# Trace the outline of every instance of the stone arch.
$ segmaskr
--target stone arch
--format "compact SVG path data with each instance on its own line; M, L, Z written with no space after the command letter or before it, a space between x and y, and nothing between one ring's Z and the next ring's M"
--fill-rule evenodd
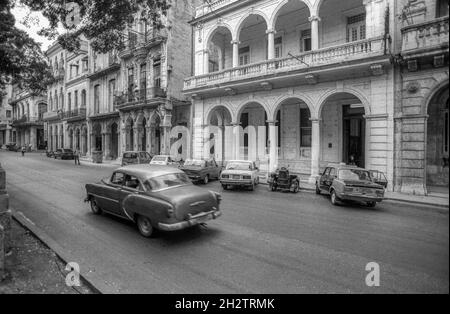
M268 115L269 119L276 120L277 113L279 109L280 109L284 102L291 99L295 99L299 100L303 102L307 105L309 110L311 114L315 113L315 108L311 99L305 95L297 95L293 94L291 95L284 95L280 97L275 101L275 105L272 109L269 116Z
M238 109L233 117L233 123L239 122L239 121L241 117L242 113L248 105L255 103L260 105L264 110L268 118L269 118L271 113L270 111L270 107L266 102L261 99L254 99L250 100L247 100L239 105L238 108Z
M427 115L428 109L430 104L434 97L438 95L442 90L442 89L450 84L450 82L448 78L444 79L446 80L441 81L435 85L434 86L431 90L426 97L424 97L422 102L421 109L422 114Z
M307 0L282 0L277 6L274 10L269 20L268 27L270 29L275 29L276 24L279 14L285 5L292 1L296 1L305 4L308 9L311 17L313 12L314 6Z
M210 42L219 29L224 28L228 29L232 37L232 40L236 40L236 38L232 36L234 36L234 30L232 26L231 26L227 23L222 22L213 26L208 32L206 38L205 36L206 40L204 42L205 47L203 48L207 49Z
M267 26L269 26L270 20L265 13L259 10L251 10L244 14L236 25L234 32L233 34L232 32L232 38L235 38L235 40L240 40L240 34L242 30L242 28L248 18L253 15L262 17L264 20Z
M222 108L226 109L228 112L231 118L231 122L235 121L234 115L234 111L230 105L226 103L224 104L220 104L209 107L206 111L204 117L206 117L206 119L204 122L205 125L208 125L212 118L212 116L215 112L217 109Z
M336 94L345 93L352 95L360 100L364 107L366 116L370 116L371 114L371 110L370 103L366 97L365 95L364 95L360 92L352 88L346 88L342 89L336 89L330 90L324 93L318 100L316 110L311 112L312 114L312 118L319 118L321 117L323 108L326 104L327 100L331 97Z

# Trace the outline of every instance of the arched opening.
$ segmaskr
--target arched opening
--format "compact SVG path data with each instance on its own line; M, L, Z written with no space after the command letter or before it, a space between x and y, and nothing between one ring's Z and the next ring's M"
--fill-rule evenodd
M143 116L139 116L136 122L138 141L138 150L141 151L147 151L147 136L146 132L147 122L146 118Z
M95 123L93 126L93 150L96 151L103 151L102 134L101 126L99 123Z
M320 44L321 48L329 47L346 43L362 40L367 38L366 17L366 10L362 0L348 0L344 1L334 0L323 0L319 8L319 15L321 20L320 25L320 30L322 42Z
M88 132L86 127L84 126L82 130L82 137L81 154L84 156L86 156L88 151Z
M114 160L118 158L119 142L119 136L118 127L117 123L113 123L111 126L111 152L110 150L111 158Z
M76 130L75 139L75 148L79 153L81 150L81 133L80 129L78 129Z
M296 98L290 98L281 102L275 112L276 116L273 117L277 127L278 155L278 167L287 167L292 172L303 174L309 176L311 173L311 159L312 137L312 131L311 112L308 106L303 100Z
M238 54L239 62L239 66L243 66L251 63L255 63L266 60L268 56L267 41L267 36L266 32L268 28L266 20L260 15L252 14L243 21L239 28L238 36L240 44Z
M129 117L126 124L126 150L129 151L133 151L134 149L134 122L132 118L130 117Z
M427 135L426 164L426 176L427 192L437 192L448 193L449 181L449 89L448 91L449 86L447 85L437 92L428 105Z
M233 150L232 146L233 140L232 133L230 128L232 121L232 116L230 112L225 106L220 106L213 109L210 113L207 119L207 123L209 126L209 141L210 145L204 149L208 150L206 153L210 158L214 158L219 164L222 163L222 164L227 160L233 159Z
M268 116L264 107L260 104L256 102L252 102L245 105L240 111L238 115L238 119L240 126L239 136L235 130L236 157L239 159L256 161L261 168L261 170L268 170L268 149L269 145L268 124Z
M70 129L69 132L69 148L71 149L75 149L74 142L74 133L73 129Z
M320 129L320 168L323 169L329 164L335 164L343 163L355 165L361 167L366 167L366 153L367 145L366 136L367 136L365 116L366 112L362 101L357 97L350 93L343 92L330 95L322 105L320 116L321 120Z
M64 135L64 130L63 125L60 125L59 129L60 143L60 148L65 148Z
M210 73L224 70L232 67L233 63L233 56L232 39L232 35L230 31L227 27L220 26L215 30L208 43L208 55L209 59L208 66L208 73Z
M312 50L311 33L311 28L309 20L310 14L309 8L302 1L296 0L290 0L283 6L279 10L276 14L275 21L275 53L274 57L279 58L286 57L290 53L295 55L304 52Z
M151 137L153 140L151 150L151 154L154 155L160 155L161 153L161 119L159 115L158 114L154 114L151 120L150 126L151 130Z
M48 131L47 137L48 141L48 145L47 149L50 151L54 151L55 149L53 143L54 145L53 136L53 127L51 126L49 126Z

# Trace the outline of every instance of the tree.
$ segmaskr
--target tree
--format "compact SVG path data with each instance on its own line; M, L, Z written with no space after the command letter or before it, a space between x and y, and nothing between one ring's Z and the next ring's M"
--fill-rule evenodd
M12 4L9 0L0 0L0 91L7 84L13 84L18 83L21 87L26 89L35 94L39 94L46 90L46 86L52 81L52 76L44 55L41 50L40 44L36 43L27 33L15 27L15 18L11 12Z
M167 12L170 6L170 0L75 0L71 1L59 0L19 0L24 4L36 11L40 11L49 20L50 24L48 28L40 30L40 34L50 37L55 37L58 35L55 31L58 25L62 25L67 32L58 36L58 41L64 49L71 51L77 50L80 46L80 36L83 35L89 40L94 51L101 53L105 53L114 49L118 49L123 48L124 42L124 32L127 26L131 23L138 12L145 12L140 19L145 21L149 24L158 29L164 27L163 19ZM77 19L77 24L72 20L72 16Z

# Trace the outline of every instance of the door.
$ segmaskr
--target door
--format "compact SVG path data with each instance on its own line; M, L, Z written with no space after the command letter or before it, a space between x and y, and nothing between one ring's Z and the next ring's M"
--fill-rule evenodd
M130 195L139 194L143 189L141 184L138 178L134 176L126 174L125 176L125 180L124 184L118 193L119 203L119 214L124 217L128 217L124 210L128 207L133 207L133 200L128 201L127 199Z
M325 189L327 188L326 186L326 182L329 176L330 172L330 168L326 168L323 174L320 178L320 187L321 189Z
M123 186L125 179L125 174L121 172L115 172L112 176L110 182L104 186L102 198L99 200L100 204L98 205L105 210L114 214L120 214L119 198L120 192Z
M364 108L351 108L351 106L344 106L343 115L343 154L343 162L349 165L354 165L363 168L365 167L365 129Z

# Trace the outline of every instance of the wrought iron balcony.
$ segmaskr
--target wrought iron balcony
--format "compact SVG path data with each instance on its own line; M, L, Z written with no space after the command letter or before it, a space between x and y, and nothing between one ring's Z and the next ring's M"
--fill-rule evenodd
M79 108L72 110L63 112L61 117L63 120L78 119L82 119L86 118L86 108Z
M237 82L241 80L258 79L265 76L276 75L281 75L295 71L306 72L318 67L339 64L343 62L362 60L374 57L386 55L386 46L384 37L373 38L320 49L303 53L293 57L288 57L264 61L221 71L192 77L185 79L184 84L184 91L188 92L201 88L209 88L213 87L217 84Z
M129 92L123 93L114 97L114 106L118 109L132 105L141 104L145 104L145 103L158 98L166 98L166 92L162 89L158 87L153 87L153 88L137 90L133 92Z
M402 52L407 54L410 53L418 53L442 49L449 49L449 16L446 16L429 21L417 24L409 25L402 28Z
M33 116L31 117L27 115L23 115L23 116L17 119L13 119L12 125L16 127L31 125L39 124L43 123L42 116Z

